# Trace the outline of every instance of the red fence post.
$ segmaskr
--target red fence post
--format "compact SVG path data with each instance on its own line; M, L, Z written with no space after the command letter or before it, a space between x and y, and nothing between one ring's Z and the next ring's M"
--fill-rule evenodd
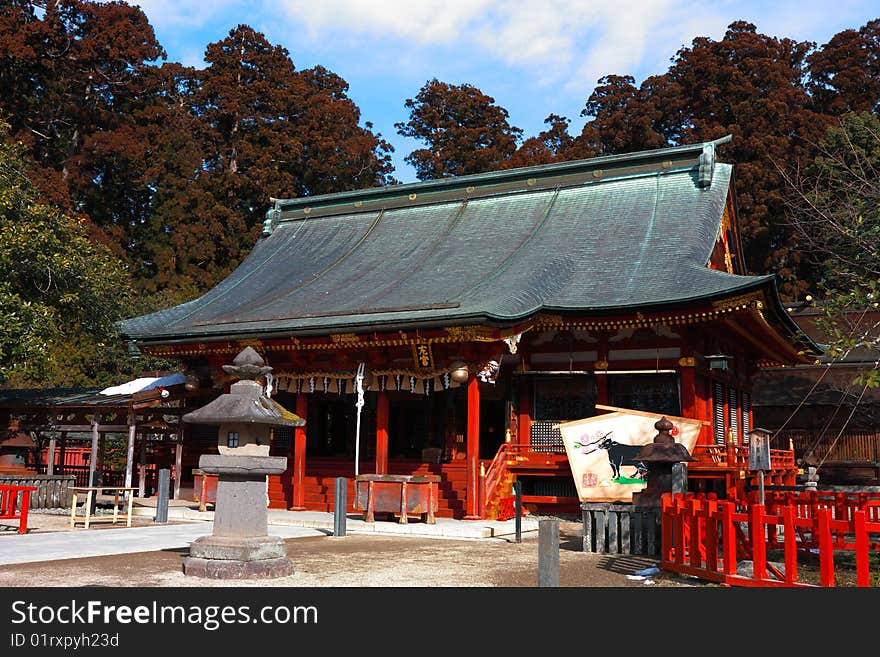
M676 495L674 498L676 521L674 527L675 560L680 572L684 563L687 525L687 518L685 514L685 504L681 497Z
M730 502L721 502L719 505L721 509L722 523L722 533L724 568L724 572L729 575L735 575L737 571L736 552L736 540L732 518L734 505Z
M797 538L794 527L794 509L791 505L780 508L779 513L782 517L784 546L785 554L785 581L788 583L793 583L797 581Z
M760 504L755 504L751 506L749 533L752 551L753 565L753 578L763 580L767 579L765 528L764 522L765 512L764 506Z
M869 539L866 524L866 513L862 510L856 510L853 514L853 527L855 538L855 548L856 570L857 586L862 587L870 587L869 559Z
M818 508L816 514L817 516L814 522L814 532L818 534L818 544L820 563L820 584L823 586L834 587L834 562L833 547L830 524L832 511L830 508Z
M29 500L31 491L27 489L22 489L22 504L20 512L20 520L18 533L23 534L27 533L27 525L29 510Z
M662 495L661 502L661 563L665 566L672 563L672 556L674 548L673 539L673 525L675 521L674 503L669 493Z
M698 508L699 501L691 497L687 502L687 512L690 519L689 535L688 539L689 543L688 548L690 566L694 568L701 568L700 549L700 519L698 515L699 506Z
M706 546L706 563L707 569L714 572L718 572L718 526L717 501L709 498L706 502L706 538L705 542Z

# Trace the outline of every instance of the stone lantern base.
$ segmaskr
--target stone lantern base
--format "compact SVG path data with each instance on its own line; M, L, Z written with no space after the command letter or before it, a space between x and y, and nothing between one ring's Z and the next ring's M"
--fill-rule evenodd
M286 457L271 457L216 455L202 455L198 468L209 474L218 474L217 494L215 509L214 531L212 535L199 538L191 544L190 555L184 561L184 574L217 579L276 578L294 574L293 564L287 557L286 545L280 537L268 535L268 519L266 507L266 475L282 473L286 468Z
M184 562L184 574L191 576L215 579L271 579L289 576L294 573L293 563L287 558L268 559L253 561L206 559L187 557Z

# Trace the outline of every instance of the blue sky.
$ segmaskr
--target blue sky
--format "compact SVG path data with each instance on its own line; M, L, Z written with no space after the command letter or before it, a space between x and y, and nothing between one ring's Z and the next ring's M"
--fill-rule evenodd
M224 38L230 29L243 22L264 33L271 42L287 48L298 70L321 64L348 81L350 96L361 109L362 122L369 121L394 147L395 176L403 182L415 181L414 171L403 160L420 143L397 135L393 123L408 119L404 101L415 96L426 81L434 77L453 84L472 83L509 111L511 124L523 129L525 137L536 135L551 112L572 118L572 132L578 132L584 121L579 115L599 76L612 73L633 75L637 81L665 71L677 50L697 36L721 39L728 24L740 18L752 22L765 34L823 43L841 29L858 28L880 15L876 0L795 1L791 0L717 0L701 3L685 0L542 0L538 2L487 0L134 0L146 13L170 59L201 68L206 44Z

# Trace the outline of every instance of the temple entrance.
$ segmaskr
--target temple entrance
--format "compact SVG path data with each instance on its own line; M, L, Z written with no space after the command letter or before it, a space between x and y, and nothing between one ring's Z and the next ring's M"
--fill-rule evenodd
M309 395L306 425L307 455L354 459L356 449L357 419L356 396L327 393L315 393ZM359 457L360 462L375 459L375 420L376 394L366 393L364 406L361 411Z

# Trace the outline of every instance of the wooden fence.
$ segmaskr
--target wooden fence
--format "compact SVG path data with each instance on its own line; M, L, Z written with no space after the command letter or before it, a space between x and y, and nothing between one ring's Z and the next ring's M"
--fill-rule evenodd
M660 515L656 509L635 509L632 504L590 503L582 503L583 535L583 552L618 554L636 554L656 556L660 551Z
M764 505L751 502L740 504L692 494L663 496L661 514L662 539L661 558L662 569L734 586L791 587L815 585L798 577L799 556L819 557L819 586L835 586L835 552L848 552L854 555L857 587L871 586L871 552L880 552L880 494L862 494L857 495L814 493L801 494L778 492L766 497ZM767 550L781 550L784 563L781 568L768 561ZM738 563L749 559L752 564L752 574L739 573Z
M880 432L869 432L847 431L838 437L838 430L830 430L820 437L816 432L800 430L783 430L774 436L774 443L778 445L787 446L790 441L798 458L803 458L810 450L810 462L824 461L837 462L864 462L875 463L880 462Z
M77 484L73 475L66 475L0 474L0 484L18 486L37 487L35 491L30 494L30 509L66 508L70 506L72 493L70 489Z

